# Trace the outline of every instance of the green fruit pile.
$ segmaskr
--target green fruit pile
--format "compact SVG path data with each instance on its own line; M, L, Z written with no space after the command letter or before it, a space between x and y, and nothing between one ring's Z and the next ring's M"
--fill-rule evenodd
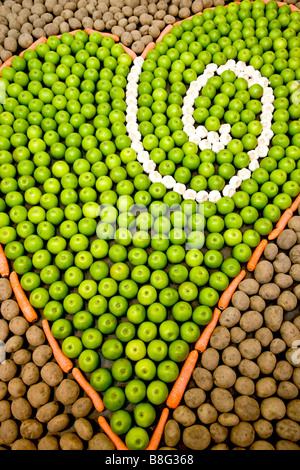
M84 31L48 38L47 42L13 59L11 66L2 70L0 82L5 86L7 96L0 110L0 242L33 306L51 323L51 330L65 354L85 372L95 390L102 394L105 407L112 412L110 424L117 435L125 435L128 448L144 449L150 440L146 431L156 420L155 407L164 403L186 357L208 322L221 294L249 259L262 237L267 236L300 189L300 136L299 105L293 101L299 89L300 39L300 14L272 1L266 5L260 0L244 1L239 5L231 3L226 7L218 6L176 26L148 53L139 79L137 120L146 145L153 134L157 143L151 152L162 175L175 174L198 190L212 168L217 174L216 184L245 164L248 150L239 146L216 153L209 149L199 150L184 138L169 146L171 137L182 128L181 111L182 99L192 81L209 62L221 65L232 58L251 65L269 80L275 96L272 144L268 154L232 197L221 197L217 202L186 199L160 182L152 182L131 145L126 126L126 92L132 60L112 38L93 33L89 37ZM221 101L232 124L232 111L248 119L238 102L242 96L236 88L230 103L225 104L223 85L230 86L224 74L219 89L215 78L196 102L196 117L220 111ZM232 126L235 141L244 136L242 117L240 128ZM254 102L262 90L246 91ZM254 108L251 122L255 123L260 107ZM126 409L128 404L134 404L133 414ZM210 105L216 96L216 107Z

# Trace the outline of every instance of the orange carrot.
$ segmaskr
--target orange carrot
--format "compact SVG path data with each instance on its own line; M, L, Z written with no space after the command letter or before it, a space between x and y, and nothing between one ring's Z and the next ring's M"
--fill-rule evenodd
M291 207L285 210L284 212L281 216L276 225L276 228L270 232L268 236L268 240L273 240L277 238L284 229L289 221L293 215L293 210L291 209L292 205Z
M131 50L131 49L127 47L123 44L121 42L118 44L121 44L125 52L126 53L130 56L132 60L136 59L137 57L136 53Z
M74 377L78 383L86 393L89 397L93 403L95 408L98 412L102 412L105 408L102 400L99 394L94 390L90 384L85 378L81 372L78 368L74 367L72 370L72 373Z
M147 55L147 54L150 50L154 49L156 44L154 43L156 42L150 42L146 47L141 55L142 58L145 59Z
M120 438L120 437L115 434L106 420L103 416L99 416L98 421L99 425L111 440L115 446L117 450L129 450L128 448L123 442Z
M155 429L147 447L146 450L157 450L161 440L165 426L167 420L169 415L169 410L168 408L164 408L162 412L158 423Z
M41 43L45 43L47 42L47 38L45 37L41 37L39 38L34 42L26 49L19 54L20 57L23 57L25 51L28 50L35 50L36 46Z
M36 312L30 303L19 281L17 273L13 271L10 275L9 279L18 304L24 316L27 320L29 322L34 322L38 320L38 316Z
M173 27L173 25L167 25L160 34L157 39L156 42L157 43L161 41L162 41L163 37L170 32Z
M119 37L117 35L109 33L102 32L89 28L85 28L84 31L89 35L93 33L98 33L103 37L107 36L111 37L117 42L119 41Z
M178 377L175 382L171 391L167 399L166 405L170 408L175 409L180 403L186 388L196 364L198 359L198 351L194 350L189 353L189 354L182 368Z
M7 67L11 66L12 61L14 57L15 57L17 56L12 56L6 60L0 67L0 76L1 78L1 73L2 69Z
M247 265L247 270L253 272L264 250L268 243L269 242L265 239L262 239L255 249Z
M288 222L293 215L293 210L290 208L289 208L285 210L278 221L275 228L283 230L286 226Z
M49 324L47 319L43 319L42 322L42 326L47 339L51 348L53 352L53 354L58 364L62 370L66 373L70 372L73 367L73 364L71 360L65 356L65 355L62 351L58 343L52 334L50 328Z
M281 232L282 230L278 228L276 228L270 232L268 236L268 240L273 240L277 238Z
M246 272L245 270L241 270L241 272L234 278L226 289L221 296L218 303L218 308L222 310L226 308L228 306L232 296L240 282L245 278Z
M5 254L1 244L0 245L0 274L2 277L6 277L9 276L9 271L10 273L9 266L9 265Z
M300 194L299 194L296 199L295 199L290 207L290 208L294 213L297 210L300 203Z
M205 328L200 337L197 341L195 345L195 349L203 353L207 346L211 336L218 322L221 313L221 309L215 308L212 319Z

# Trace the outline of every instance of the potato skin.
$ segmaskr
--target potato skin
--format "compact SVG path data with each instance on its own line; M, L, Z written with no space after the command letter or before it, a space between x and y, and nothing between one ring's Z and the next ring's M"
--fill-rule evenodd
M173 412L173 418L180 424L185 427L186 427L190 426L194 424L196 420L196 416L194 412L184 405L179 405Z
M50 421L54 416L56 416L59 411L59 406L57 402L49 402L37 409L36 418L42 423L46 423Z
M166 445L170 447L175 447L178 443L180 439L181 434L180 427L177 421L173 419L171 419L167 421L164 431L164 440Z
M286 407L283 401L277 397L271 397L264 399L261 403L261 413L262 417L268 420L268 421L279 420L283 418L285 416L286 412Z
M88 450L115 450L115 447L111 440L102 432L95 434L92 439L88 442Z
M242 421L231 429L230 436L230 438L231 442L237 446L243 447L247 447L251 446L254 441L255 437L255 432L253 427L250 423Z
M203 450L209 447L211 440L211 436L208 430L205 426L195 424L195 425L189 427L184 429L182 439L183 437L183 442L186 447L192 450Z

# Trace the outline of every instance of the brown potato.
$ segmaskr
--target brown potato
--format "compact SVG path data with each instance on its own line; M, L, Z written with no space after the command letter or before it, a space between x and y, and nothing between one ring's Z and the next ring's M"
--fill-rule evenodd
M30 403L34 408L38 408L43 405L47 403L49 400L50 395L51 391L50 387L45 383L44 382L40 382L30 386L28 390L27 395L28 400Z
M180 424L185 427L190 426L194 424L196 420L196 416L194 412L184 405L179 405L173 412L173 418Z
M24 451L28 451L37 450L37 449L35 445L31 440L23 438L16 440L11 446L11 450Z
M57 433L62 431L68 427L70 422L70 418L68 414L67 413L63 413L53 417L47 424L47 430L52 433Z
M13 353L13 360L15 364L20 365L24 365L31 361L31 353L29 350L23 349L21 349Z
M241 291L236 291L233 295L231 299L231 301L232 305L240 311L245 311L249 308L250 302L250 300L247 294Z
M246 279L245 279L239 284L238 289L246 294L250 296L257 294L260 286L256 279L250 278Z
M3 319L0 318L0 342L4 342L6 340L9 335L9 326L7 322Z
M218 412L217 412L216 408L209 403L202 403L197 410L197 414L200 421L204 424L210 424L216 421L218 416Z
M21 377L24 383L29 386L34 384L37 383L40 377L39 368L33 362L29 362L23 366L21 373Z
M289 270L291 266L291 259L285 254L281 252L276 257L273 263L274 269L276 273L288 273Z
M0 380L4 382L8 382L16 375L17 371L17 367L15 363L10 359L8 359L4 361L6 362L0 364Z
M178 443L180 439L181 434L180 427L176 420L172 419L171 419L167 421L167 422L164 429L164 440L166 445L171 447L175 447Z
M238 349L234 346L229 346L223 350L222 355L222 359L223 363L230 367L235 367L240 363L241 359L241 355Z
M212 440L217 443L221 443L223 442L227 439L228 433L228 429L217 422L215 422L210 425L209 429L211 436Z
M263 317L259 312L255 311L246 311L242 316L240 322L240 326L244 331L248 332L252 332L258 330L263 324Z
M23 340L22 336L20 336L14 335L7 340L5 344L5 352L9 353L13 353L21 349L23 345Z
M260 374L260 370L258 366L255 362L248 359L242 359L242 360L238 366L238 369L241 374L252 379L256 379L258 378Z
M78 385L74 380L68 379L64 379L60 384L56 390L56 398L57 400L65 405L69 405L74 403L77 399L79 395L80 391L80 389Z
M219 323L220 325L225 327L230 328L236 325L239 321L241 317L241 313L240 312L237 308L233 307L227 307L227 308L223 310L221 314L219 319Z
M231 429L230 435L230 439L233 444L237 446L243 447L247 447L251 446L255 439L255 432L253 427L250 423L242 421Z
M74 426L75 430L80 438L85 441L89 441L92 438L93 434L93 428L91 422L84 418L79 418L75 420Z
M17 439L18 435L19 432L17 423L14 420L11 419L4 421L1 423L0 430L0 440L6 445L10 445Z
M48 362L42 367L41 372L41 376L42 378L49 386L54 387L58 385L63 379L63 373L59 366L54 362Z
M267 307L264 312L264 318L265 326L269 328L272 332L275 332L279 330L282 324L283 320L283 308L279 306L273 305Z
M45 341L45 337L44 333L42 329L36 325L31 325L26 332L26 338L28 342L31 346L37 347L42 345Z
M260 438L264 439L268 439L273 433L273 425L268 421L264 419L260 419L253 423L253 427L254 426L256 432Z
M260 284L263 284L268 283L272 280L273 276L274 270L272 263L266 260L261 260L263 261L259 261L255 268L254 273L255 280Z
M0 400L2 400L6 396L8 389L8 385L4 382L0 381Z
M89 397L79 397L72 405L72 413L75 418L81 418L86 416L89 414L93 407L93 403Z
M286 407L283 401L277 397L272 397L264 399L261 403L261 413L262 417L269 421L278 420L282 419L285 416L286 412Z
M32 359L35 364L39 367L43 367L50 358L51 358L52 354L52 350L50 346L48 345L41 345L34 349L32 356Z
M11 406L11 410L13 417L19 421L23 421L30 418L32 414L32 408L29 402L24 397L20 397L13 400Z
M273 339L273 334L270 329L269 329L266 327L261 327L263 328L259 328L255 333L255 338L260 342L263 347L265 347L269 346L269 345Z
M300 389L300 369L294 369L293 374L293 381L296 386ZM1 386L1 382L0 384Z
M252 379L248 377L239 376L237 379L234 386L237 392L241 394L242 395L248 395L250 396L254 394L255 390L255 385Z
M32 440L39 439L43 433L43 425L38 421L34 419L27 419L21 423L20 429L20 433L22 437L23 438Z
M274 243L268 243L264 250L264 257L269 261L273 261L276 257L278 253L278 246Z
M287 407L287 415L290 419L295 421L300 422L300 399L295 399L288 402Z
M23 317L20 316L16 316L12 318L9 323L9 328L12 333L16 335L20 336L24 335L28 328L29 328L29 324L27 320Z
M210 398L213 405L218 411L222 413L229 412L233 409L234 405L234 400L232 395L228 390L220 388L214 388L211 393L211 394Z
M231 327L230 334L231 342L235 344L238 344L243 341L246 337L246 332L239 327L233 327L232 329Z
M0 422L10 419L11 415L11 409L10 402L6 400L1 400L0 403Z
M250 309L256 311L260 313L263 312L266 307L266 303L264 299L262 299L259 295L255 295L251 297L250 298Z
M274 279L275 284L277 284L278 285L280 289L286 289L290 287L293 283L293 277L290 275L282 273L277 273ZM292 271L293 265L289 272L291 275L291 269Z
M289 380L292 376L293 372L293 368L291 364L288 362L283 360L278 362L273 372L273 375L276 381L284 381Z
M300 440L300 427L298 423L289 419L282 419L276 423L276 427L275 427L277 435L281 438L289 441L296 442Z
M234 370L228 366L226 365L219 365L215 370L213 374L214 382L217 387L223 388L228 389L226 388L231 388L234 384L236 380L236 374Z
M243 421L254 421L258 419L260 415L260 408L258 403L254 398L247 396L238 396L235 400L234 406L234 410L237 416Z
M212 348L208 348L202 353L201 358L201 363L202 367L210 371L212 371L218 366L220 357L219 353L216 349Z
M10 298L12 294L12 288L9 279L5 278L1 278L0 281L0 300L1 302L6 300Z
M284 229L278 236L276 240L278 247L284 250L288 250L292 248L297 242L297 236L294 230L290 229Z
M195 382L199 388L209 392L213 386L213 377L210 371L206 369L203 367L196 367L194 370L192 375Z
M282 353L286 348L286 343L280 338L275 338L271 341L270 346L270 351L276 355Z
M300 450L300 448L297 444L290 441L283 440L279 440L276 444L276 450L280 450L291 451Z
M206 394L203 389L199 388L192 388L187 390L184 394L184 400L187 407L192 408L196 408L200 406L206 399Z
M277 391L277 395L281 398L287 400L291 400L295 398L297 398L299 392L297 387L294 383L287 381L283 381L279 383Z
M11 396L11 397L16 398L23 396L24 396L27 390L27 388L21 378L17 377L16 377L9 381L8 386L8 391Z
M233 413L223 413L218 416L218 421L222 426L229 427L236 426L239 422L239 417Z
M54 416L56 416L59 411L59 406L57 402L49 402L38 408L36 415L36 418L42 423L46 423L50 421Z
M4 300L1 305L1 313L4 319L8 320L9 321L13 318L19 315L19 307L16 301L12 299L7 299L9 300Z
M38 450L59 450L59 445L58 441L56 437L51 435L46 435L39 440L38 445Z
M210 346L215 349L220 350L225 349L230 343L230 333L229 331L226 327L218 325L215 329L212 334L210 338Z
M271 377L264 377L257 381L256 386L256 395L261 398L265 398L270 397L276 393L277 389L277 385L275 380Z
M250 339L246 339L240 343L238 347L241 354L244 359L247 359L252 360L257 358L260 354L262 349L260 343L257 339L253 338L248 338Z
M258 440L260 441L256 441L250 446L250 450L260 450L262 451L275 450L274 446L270 443L268 441Z
M283 308L283 310L287 311L288 312L293 310L296 308L298 300L297 299L296 295L289 291L283 291L279 296L277 300L277 304Z
M85 449L82 441L75 433L69 432L67 432L63 434L62 435L59 442L61 450L67 450L72 451L81 450Z
M88 450L115 450L115 447L112 441L107 437L105 433L101 432L96 434L95 434L92 439L88 442Z
M257 359L257 363L262 373L262 374L269 375L272 373L276 365L276 357L272 352L268 351L264 351Z
M194 425L184 429L182 438L184 444L188 449L195 450L204 450L209 446L211 441L211 437L209 432L207 428L201 425Z
M280 288L274 283L267 283L260 287L259 294L263 299L268 301L277 299L280 294Z

